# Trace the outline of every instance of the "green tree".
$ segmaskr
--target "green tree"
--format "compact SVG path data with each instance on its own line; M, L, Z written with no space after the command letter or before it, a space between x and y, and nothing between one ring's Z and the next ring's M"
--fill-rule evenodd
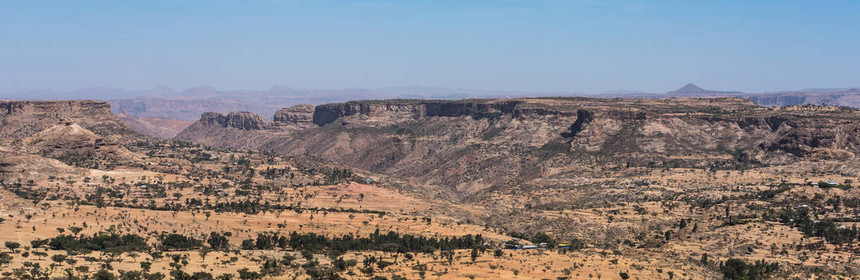
M6 248L10 249L13 252L20 247L20 243L10 241L6 241L4 244Z

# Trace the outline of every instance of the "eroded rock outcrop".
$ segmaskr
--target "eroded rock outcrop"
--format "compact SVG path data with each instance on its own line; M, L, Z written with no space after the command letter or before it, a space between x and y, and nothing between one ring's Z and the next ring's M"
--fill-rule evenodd
M308 128L314 126L313 118L315 107L310 104L302 104L286 108L281 109L276 112L273 118L272 126L286 128Z
M336 103L320 105L315 108L312 121L319 126L323 126L345 117L359 115L365 118L365 123L372 123L375 118L381 125L389 125L401 121L405 121L430 117L452 117L469 116L477 119L496 116L511 113L520 101L515 100L445 101L399 100L383 100L379 101L357 101L342 103Z
M219 113L211 112L204 113L201 117L200 123L211 125L218 125L223 127L234 128L244 130L258 130L262 129L266 126L266 122L263 117L253 113L244 111L242 112L235 112L224 115Z
M118 142L101 137L91 131L86 129L75 123L67 122L61 122L61 123L23 139L22 149L34 154L38 154L46 157L58 159L68 162L84 158L89 159L95 158L108 159L116 161L123 161L133 158L133 154L121 146Z

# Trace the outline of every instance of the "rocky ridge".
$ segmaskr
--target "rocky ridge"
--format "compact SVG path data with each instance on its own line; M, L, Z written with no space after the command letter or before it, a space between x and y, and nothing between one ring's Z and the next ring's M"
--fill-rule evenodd
M431 185L444 196L464 197L490 187L512 185L535 179L589 171L598 166L730 167L741 165L786 164L802 158L853 160L860 151L860 113L850 108L811 106L776 108L759 107L746 98L613 99L569 98L529 98L446 101L412 100L361 101L320 105L314 109L312 120L315 126L294 130L284 130L279 126L262 124L262 117L243 113L240 119L253 121L228 121L231 117L206 114L196 123L178 135L178 139L193 141L209 145L266 150L287 155L312 157L328 162L405 178Z

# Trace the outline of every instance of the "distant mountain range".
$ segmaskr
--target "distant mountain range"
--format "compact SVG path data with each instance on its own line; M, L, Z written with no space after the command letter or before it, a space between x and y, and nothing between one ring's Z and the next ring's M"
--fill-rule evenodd
M87 88L69 92L63 92L46 90L4 94L0 94L0 98L25 100L80 99L104 100L110 102L113 112L117 114L124 112L129 115L140 118L162 118L192 121L197 120L203 112L226 113L240 111L249 111L265 116L271 116L279 109L299 104L321 104L354 100L383 99L438 99L453 100L471 98L492 98L546 96L574 96L646 98L699 97L740 97L749 98L757 104L764 106L786 106L804 104L824 104L856 107L860 108L860 88L816 89L760 93L747 93L736 91L708 90L691 83L676 90L663 93L651 93L636 91L613 91L595 95L569 92L541 92L452 89L422 86L369 89L360 88L332 90L310 89L294 89L288 86L275 86L266 90L221 90L207 86L178 90L163 86L147 90L126 90L118 88L104 87Z
M860 89L856 88L809 89L787 91L756 93L748 93L737 91L711 90L705 89L690 83L678 89L664 93L654 93L634 92L630 91L619 93L605 93L597 96L604 97L651 98L696 97L738 97L747 98L761 106L777 107L778 106L790 106L806 104L822 104L860 108Z

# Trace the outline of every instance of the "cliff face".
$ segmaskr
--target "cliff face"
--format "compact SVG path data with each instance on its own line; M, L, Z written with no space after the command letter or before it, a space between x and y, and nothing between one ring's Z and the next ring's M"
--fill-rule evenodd
M860 89L854 88L849 89L840 89L805 92L805 91L777 93L751 94L746 96L760 106L794 106L808 104L818 105L823 104L834 106L847 106L856 108L860 108Z
M234 128L242 130L258 130L262 129L266 126L266 122L264 118L256 114L249 112L237 112L224 115L219 113L207 112L202 115L200 122L207 125L216 125L229 128Z
M313 116L313 123L319 126L323 126L342 118L358 115L367 118L385 119L378 124L387 125L402 121L418 119L429 117L453 117L468 116L479 118L510 113L519 102L514 100L473 102L469 101L430 101L408 100L395 100L391 101L357 101L353 102L325 104L316 107Z
M304 104L300 105L296 105L291 107L281 109L276 112L273 119L272 125L277 127L308 128L314 126L313 118L315 109L313 105L309 104Z
M860 151L860 114L854 109L811 106L775 109L755 106L750 100L733 98L704 99L625 99L548 98L540 99L437 101L396 100L337 103L317 106L313 113L313 127L295 130L282 130L272 127L254 130L228 129L211 116L205 116L177 138L213 145L260 149L295 156L308 156L334 163L391 175L435 186L432 190L443 196L466 197L489 187L514 185L540 178L549 178L593 171L608 166L720 167L730 168L746 165L784 164L807 158L831 160L852 160Z

